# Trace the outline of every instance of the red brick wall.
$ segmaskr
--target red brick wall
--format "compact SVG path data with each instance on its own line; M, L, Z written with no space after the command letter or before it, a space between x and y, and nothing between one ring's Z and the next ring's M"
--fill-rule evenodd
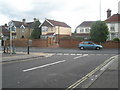
M68 48L77 48L79 43L79 41L72 39L68 40L60 40L60 43L59 47ZM48 41L46 40L37 39L33 39L32 42L32 47L48 47ZM116 42L108 41L109 42L101 43L97 43L95 44L100 44L101 45L105 48L120 48L120 42ZM16 39L18 40L13 40L13 45L17 46L18 47L26 47L27 45L27 41L29 40L25 39ZM10 41L8 40L6 40L5 43L6 46L10 45Z
M79 43L79 41L75 40L60 40L60 45L58 46L65 48L77 48ZM116 42L108 41L109 42L101 43L97 43L95 44L100 44L101 45L105 48L120 48L120 42Z
M17 40L12 40L12 45L20 47L26 47L27 45L27 39L15 39ZM9 46L10 44L10 40L6 40L5 42L5 46Z
M79 41L70 39L71 40L60 40L60 45L58 46L65 48L77 48L79 43Z
M32 47L47 47L48 45L47 40L35 39L33 39L32 42Z
M33 39L32 42L32 47L47 47L48 43L47 45L47 40L35 39ZM26 43L28 43L28 39L15 39L17 40L12 40L14 46L15 45L17 47L25 47L29 44ZM6 46L10 45L10 40L6 40L5 44Z
M99 44L103 46L105 48L120 48L120 42L106 41L108 42L102 43L98 43ZM97 44L97 43L96 43L96 44Z

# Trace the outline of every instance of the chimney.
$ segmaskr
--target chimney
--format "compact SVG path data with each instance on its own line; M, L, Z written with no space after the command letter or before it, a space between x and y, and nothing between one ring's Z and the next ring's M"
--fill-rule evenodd
M25 24L26 20L27 19L22 19L23 24Z
M7 27L7 24L5 24L5 27Z
M111 15L111 10L109 8L107 11L107 17L108 19Z
M34 22L39 20L40 19L34 18L33 17Z

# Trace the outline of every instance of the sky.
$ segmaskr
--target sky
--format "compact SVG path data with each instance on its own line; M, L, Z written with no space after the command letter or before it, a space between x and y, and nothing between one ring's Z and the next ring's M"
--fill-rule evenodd
M41 23L46 19L44 18L50 19L67 23L72 28L72 32L74 32L75 28L84 21L89 21L104 20L107 18L107 13L105 12L109 9L113 10L112 11L112 15L118 13L118 3L120 0L0 0L0 25L5 25L3 24L7 23L12 20L21 21L25 18L27 22L29 22L33 21L33 18L37 18L39 19ZM100 12L100 10L101 11L101 15ZM100 4L101 1L101 5ZM101 6L101 10L100 9ZM100 17L101 16L101 19Z

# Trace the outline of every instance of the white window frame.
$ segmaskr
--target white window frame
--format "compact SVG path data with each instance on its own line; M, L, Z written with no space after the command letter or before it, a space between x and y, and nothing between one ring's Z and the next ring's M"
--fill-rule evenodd
M80 30L80 33L84 33L84 29L82 27Z
M111 24L110 26L110 30L111 32L115 32L115 24Z
M46 26L42 26L42 32L48 32L48 27Z
M89 28L85 28L85 32L88 33L90 32L90 29Z

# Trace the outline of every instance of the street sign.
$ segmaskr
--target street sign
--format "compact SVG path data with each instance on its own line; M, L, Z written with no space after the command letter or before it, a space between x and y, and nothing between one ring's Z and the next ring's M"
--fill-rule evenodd
M28 40L28 46L32 46L32 40Z

